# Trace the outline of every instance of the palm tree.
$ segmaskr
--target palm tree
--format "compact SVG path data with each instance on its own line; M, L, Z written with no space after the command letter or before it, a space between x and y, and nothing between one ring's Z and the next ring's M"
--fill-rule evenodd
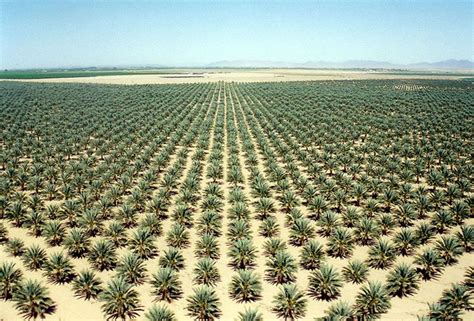
M380 229L377 223L372 219L367 218L363 218L356 224L356 228L355 233L357 236L357 241L362 245L369 245L373 244L374 238L380 233Z
M322 196L318 195L319 196L315 196L309 203L308 206L310 210L312 213L311 218L317 220L318 220L322 213L326 211L328 208L328 204L327 202Z
M439 303L434 303L432 304L428 303L429 308L429 312L427 317L426 318L427 321L434 320L462 320L461 316L462 314L461 310L459 309L453 309ZM425 318L421 320L425 321Z
M143 260L137 255L133 253L128 253L124 255L121 261L116 268L117 272L117 276L122 278L128 283L134 285L138 285L143 284L146 277L146 269Z
M159 306L153 305L145 314L145 319L148 321L177 321L177 320L174 313L165 306Z
M323 248L321 244L315 240L311 238L303 247L300 256L300 264L304 269L309 270L313 270L319 268L321 262L325 257L325 253Z
M385 313L390 309L391 305L390 301L390 297L387 291L383 285L379 282L375 282L369 281L369 284L363 285L360 291L356 297L356 301L353 308L355 317L361 320L372 320L380 318L381 315Z
M405 256L411 255L416 248L419 244L418 239L412 229L406 228L402 228L394 237L394 242L396 250L402 255Z
M473 308L471 300L472 300L472 289L470 289L464 285L460 284L452 284L451 288L444 290L440 299L439 302L442 306L444 306L450 310L464 310L462 309L471 310Z
M474 226L470 225L462 225L459 231L457 231L455 235L459 242L464 248L465 253L469 253L473 250L474 246Z
M152 286L153 287L152 294L157 297L155 299L160 301L165 300L169 303L176 299L179 299L182 295L181 283L176 273L173 269L165 267L166 268L160 268L157 273L153 275Z
M259 300L261 298L262 286L258 275L253 272L249 270L238 270L237 275L233 275L231 283L229 287L229 291L231 298L240 303Z
M32 319L36 320L38 318L44 319L49 314L53 314L56 310L56 303L49 297L47 288L43 286L36 280L27 280L26 282L22 283L14 295L13 299L15 302L15 307L19 312L22 317L28 320Z
M70 255L74 258L81 258L85 256L89 248L91 243L90 238L84 230L77 228L72 228L69 233L66 237L64 241L64 245Z
M384 269L390 267L396 259L396 254L394 246L389 242L383 239L379 239L369 250L369 257L367 261L369 266L373 268L380 269Z
M278 317L282 318L286 321L293 321L304 317L306 313L306 309L307 301L304 295L304 292L299 290L295 285L283 285L281 288L279 293L274 297L272 310Z
M254 309L247 309L243 312L239 312L239 321L264 321L263 316L257 309L253 310Z
M146 214L144 218L140 221L139 225L139 229L148 229L154 237L155 236L160 236L162 233L162 224L159 218L157 218L154 214L150 213Z
M394 269L390 271L387 277L386 289L387 289L389 295L394 296L402 297L412 295L418 290L419 286L419 276L415 269L403 262L402 264L395 266Z
M12 238L8 240L6 244L6 249L12 256L17 257L21 256L24 254L25 250L24 242L19 238Z
M424 244L431 240L435 233L435 231L434 227L430 224L426 222L421 222L420 224L415 231L415 236L419 244Z
M437 211L434 215L431 220L431 223L435 228L438 233L445 233L448 227L454 225L454 220L451 214L444 210L440 210L442 211Z
M4 243L8 242L8 232L7 228L2 224L4 223L0 223L0 244L6 244Z
M44 249L43 249L39 246L35 244L30 247L26 248L26 250L22 257L22 260L25 266L29 269L33 271L36 271L44 266L47 260L46 257L46 253Z
M341 227L337 227L329 239L327 253L333 257L344 258L351 256L354 247L352 239L352 235L349 229Z
M115 320L120 319L124 321L128 318L133 319L137 317L142 309L139 301L138 294L133 288L133 286L129 284L122 278L114 278L108 282L107 286L101 294L100 293L99 300L103 303L101 308L106 317L107 320Z
M134 232L131 238L129 242L128 241L129 248L132 252L136 254L142 259L149 259L155 257L157 254L157 249L155 243L156 238L154 237L149 229L139 229Z
M437 251L431 248L428 248L423 252L415 256L414 263L419 266L417 269L421 276L423 280L429 280L437 277L441 272L444 264L443 260Z
M295 220L293 226L291 226L290 233L290 241L293 245L300 246L304 245L310 238L314 237L314 229L309 220L304 218L300 218Z
M0 266L0 299L8 300L12 298L14 294L18 291L23 274L21 270L15 267L15 264L10 262L3 262Z
M254 267L256 255L256 251L255 247L250 240L246 238L242 238L235 241L229 251L230 263L231 266L237 269L242 269Z
M459 226L463 223L465 219L469 218L469 215L470 211L469 207L465 202L461 201L457 200L459 201L455 201L453 205L451 206L450 210L455 221Z
M208 234L204 234L196 243L196 249L194 253L199 258L208 257L212 259L217 259L220 257L219 244L217 239L214 235Z
M93 299L97 299L102 291L102 285L101 287L102 282L96 276L93 271L86 270L82 270L78 275L72 282L72 287L75 297L80 298L87 300Z
M187 298L188 306L187 304L188 315L199 321L212 321L217 319L221 316L220 301L218 296L213 288L206 286L201 286L197 288L194 288L194 292L191 296Z
M42 235L45 237L47 242L52 246L56 246L61 245L62 242L64 237L65 231L65 229L61 222L56 220L52 220L50 221L45 223L42 231Z
M348 265L343 268L342 273L344 278L346 282L351 282L355 284L359 284L365 282L367 279L369 271L369 269L366 264L358 260L353 260L355 261L349 261Z
M105 231L105 237L111 241L116 248L120 248L126 246L128 242L128 240L125 227L119 222L117 221L112 221L108 227Z
M340 296L341 292L342 282L340 275L332 266L328 265L323 265L320 269L312 272L309 278L308 294L312 297L318 300L324 300L328 301L333 300Z
M182 225L186 227L191 227L193 222L193 210L189 205L183 204L178 204L175 209L173 213L172 217L174 221L175 222Z
M396 223L393 218L391 214L387 213L382 213L378 218L378 223L380 227L381 233L383 235L389 235L394 227L396 227Z
M446 236L442 235L440 240L436 242L435 248L439 253L445 265L451 265L457 262L457 257L463 253L463 248L458 241L454 236Z
M330 306L325 312L326 316L321 319L322 321L349 320L353 320L353 315L354 313L352 307L346 302L342 301L338 301L338 302Z
M396 216L399 224L403 227L411 226L414 219L416 219L416 212L415 210L410 203L404 203L397 207Z
M275 238L271 238L265 242L263 246L264 252L263 254L266 256L274 257L276 253L277 252L281 250L286 250L287 246L285 242L280 239Z
M117 257L114 245L109 241L101 239L97 240L89 251L88 260L92 267L100 271L108 270L112 270L116 266L117 262Z
M193 271L194 275L194 283L199 285L203 284L206 285L213 286L220 281L220 275L215 262L211 259L206 257L198 261Z
M275 206L273 200L269 198L259 198L255 206L256 211L260 215L258 216L261 220L266 218L271 214L275 212Z
M266 274L266 279L270 282L274 284L280 284L292 282L295 280L295 274L297 270L297 266L293 257L286 251L281 250L276 252L275 256L265 263L267 267Z
M332 232L336 227L340 225L340 223L338 215L334 212L330 211L325 211L321 216L317 223L320 228L321 229L317 232L320 234L325 237L329 237L332 233Z
M176 223L172 226L167 235L167 236L166 240L168 245L174 247L178 248L183 249L189 246L190 245L189 238L190 238L189 233L184 225Z
M264 218L259 228L260 232L260 235L265 237L269 237L269 238L278 236L279 232L279 226L276 218L272 216L267 216L269 217Z
M93 237L97 235L102 232L103 228L103 220L99 211L94 209L88 209L79 217L78 222L78 227L81 227L89 236Z
M58 284L69 283L76 275L74 268L69 257L61 252L56 252L51 255L45 265L45 275L51 283Z
M183 256L179 249L171 247L169 249L164 252L163 256L160 257L159 261L159 265L164 268L170 268L176 271L178 271L184 268L185 266L184 261L185 261Z
M200 234L208 234L212 235L217 236L217 237L221 235L222 222L222 218L221 215L214 211L205 211L200 217L197 222L197 229Z

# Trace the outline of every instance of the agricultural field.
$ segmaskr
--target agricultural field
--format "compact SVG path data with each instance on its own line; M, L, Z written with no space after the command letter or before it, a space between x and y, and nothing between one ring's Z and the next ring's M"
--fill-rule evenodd
M224 82L124 86L96 84L0 82L1 147L0 192L0 320L44 319L49 320L286 320L473 320L474 266L473 156L474 152L474 87L471 81L433 80L334 80L268 83Z

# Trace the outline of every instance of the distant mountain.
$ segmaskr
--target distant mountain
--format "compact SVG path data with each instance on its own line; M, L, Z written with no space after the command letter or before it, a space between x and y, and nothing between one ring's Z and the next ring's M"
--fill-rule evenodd
M474 62L467 60L459 60L451 59L432 63L423 62L412 64L394 64L389 62L366 60L352 60L341 62L315 61L310 61L302 63L296 63L277 61L247 60L219 61L204 66L210 68L331 68L350 69L354 68L361 69L474 69Z

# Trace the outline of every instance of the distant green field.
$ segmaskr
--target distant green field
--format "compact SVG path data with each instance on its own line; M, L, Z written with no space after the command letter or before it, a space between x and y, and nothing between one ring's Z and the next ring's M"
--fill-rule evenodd
M117 70L95 71L82 70L66 71L43 71L34 70L30 71L0 71L0 79L34 79L57 78L65 78L88 77L104 76L127 75L161 74L173 74L182 73L181 71L173 70Z

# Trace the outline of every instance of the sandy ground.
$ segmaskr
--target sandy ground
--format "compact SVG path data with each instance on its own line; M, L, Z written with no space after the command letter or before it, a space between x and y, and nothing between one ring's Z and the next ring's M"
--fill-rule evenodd
M169 74L139 75L106 76L88 77L17 80L14 81L31 82L58 83L86 83L109 84L124 84L128 85L145 84L165 84L188 83L219 82L217 81L236 82L271 82L294 81L335 80L379 79L445 79L456 80L464 77L453 74L392 74L376 71L329 70L305 69L269 69L214 71L208 71L198 75L190 73L188 74Z

